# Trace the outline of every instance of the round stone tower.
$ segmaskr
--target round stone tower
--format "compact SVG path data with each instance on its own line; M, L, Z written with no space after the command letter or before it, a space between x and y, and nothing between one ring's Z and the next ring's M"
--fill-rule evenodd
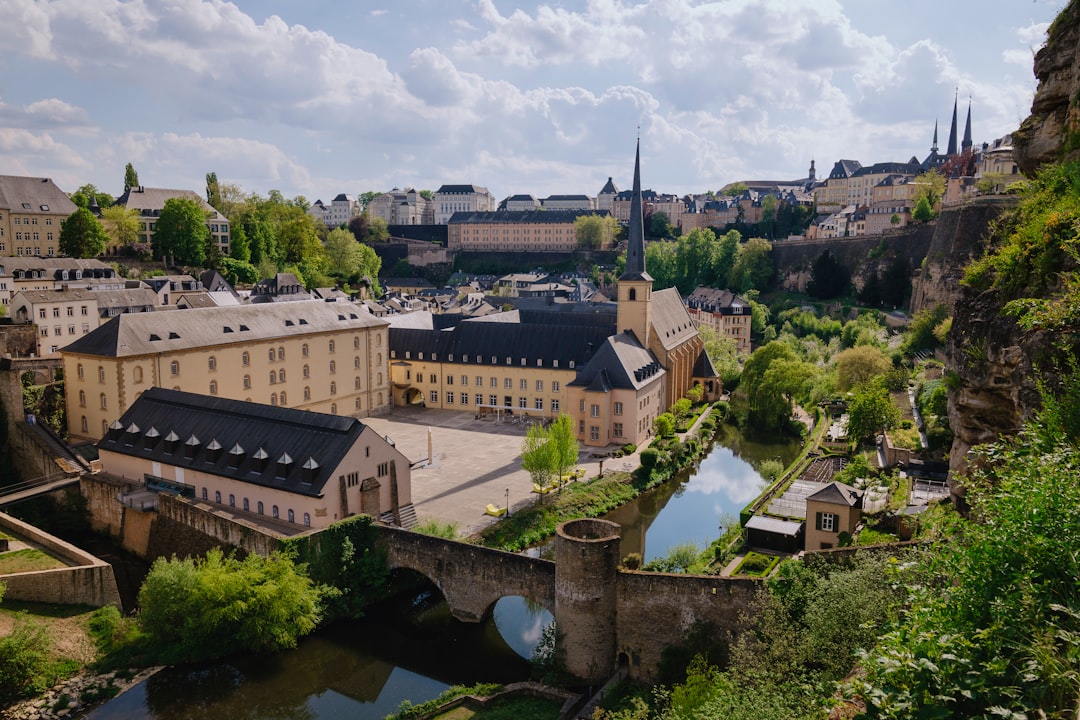
M580 519L566 522L557 527L555 543L555 617L560 637L559 646L568 672L585 683L593 684L607 680L616 668L616 632L617 568L620 561L620 527L617 523L596 519Z

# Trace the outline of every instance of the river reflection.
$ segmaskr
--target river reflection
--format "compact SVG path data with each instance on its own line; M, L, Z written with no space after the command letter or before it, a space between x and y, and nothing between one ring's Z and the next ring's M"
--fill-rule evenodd
M481 624L461 623L449 617L444 601L422 597L416 603L405 603L410 620L390 607L378 608L360 622L338 622L302 640L296 650L264 656L237 658L204 666L163 671L87 716L96 720L143 718L161 720L240 718L246 720L317 720L343 717L380 720L398 708L404 699L415 704L434 698L451 685L484 682L507 683L527 679L532 646L526 645L529 637L539 638L546 610L528 607L522 598L504 598L491 619ZM504 626L508 641L499 633Z

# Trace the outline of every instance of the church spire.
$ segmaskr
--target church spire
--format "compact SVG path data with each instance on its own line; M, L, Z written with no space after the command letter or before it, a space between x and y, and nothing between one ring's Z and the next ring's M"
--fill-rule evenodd
M969 101L965 129L962 144L962 150L966 151L971 148L973 143L971 129L971 101L969 97Z
M935 154L938 152L938 121L935 119L933 138L931 152Z
M949 157L957 154L957 134L958 124L957 99L954 95L954 105L950 133L946 153Z
M640 139L638 139L635 160L635 164L629 221L626 266L624 273L620 276L620 280L652 280L645 271L643 210L642 203L640 175Z

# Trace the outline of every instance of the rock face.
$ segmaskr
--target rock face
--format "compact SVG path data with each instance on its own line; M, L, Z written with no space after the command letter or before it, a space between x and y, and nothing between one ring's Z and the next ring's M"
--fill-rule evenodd
M910 312L914 314L921 310L941 305L954 309L961 296L961 280L964 268L970 261L982 254L988 242L990 223L1000 215L1003 210L1015 205L1016 200L1012 198L994 198L987 201L972 203L944 209L936 223L935 231L921 268L916 271L913 282Z
M1080 155L1080 0L1072 0L1049 28L1047 43L1035 56L1034 71L1039 83L1032 105L1031 114L1013 134L1014 157L1023 174L1031 177L1043 163Z

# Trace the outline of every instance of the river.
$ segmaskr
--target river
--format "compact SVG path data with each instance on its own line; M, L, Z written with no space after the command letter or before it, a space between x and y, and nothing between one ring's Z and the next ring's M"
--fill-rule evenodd
M235 659L199 667L166 670L90 714L96 720L142 719L163 720L227 718L320 720L341 717L380 720L406 700L415 704L434 698L451 684L504 683L528 678L531 653L551 617L548 611L517 597L501 599L486 623L471 624L454 621L438 595L421 592L405 607L376 607L361 621L336 623L302 640L297 649L269 656ZM800 451L797 442L748 439L732 428L721 426L715 447L699 465L606 516L623 526L621 555L639 552L646 561L665 554L672 545L691 542L701 547L717 537L720 522L735 522L740 510L761 491L763 480L753 468L759 461L777 457L786 467Z

